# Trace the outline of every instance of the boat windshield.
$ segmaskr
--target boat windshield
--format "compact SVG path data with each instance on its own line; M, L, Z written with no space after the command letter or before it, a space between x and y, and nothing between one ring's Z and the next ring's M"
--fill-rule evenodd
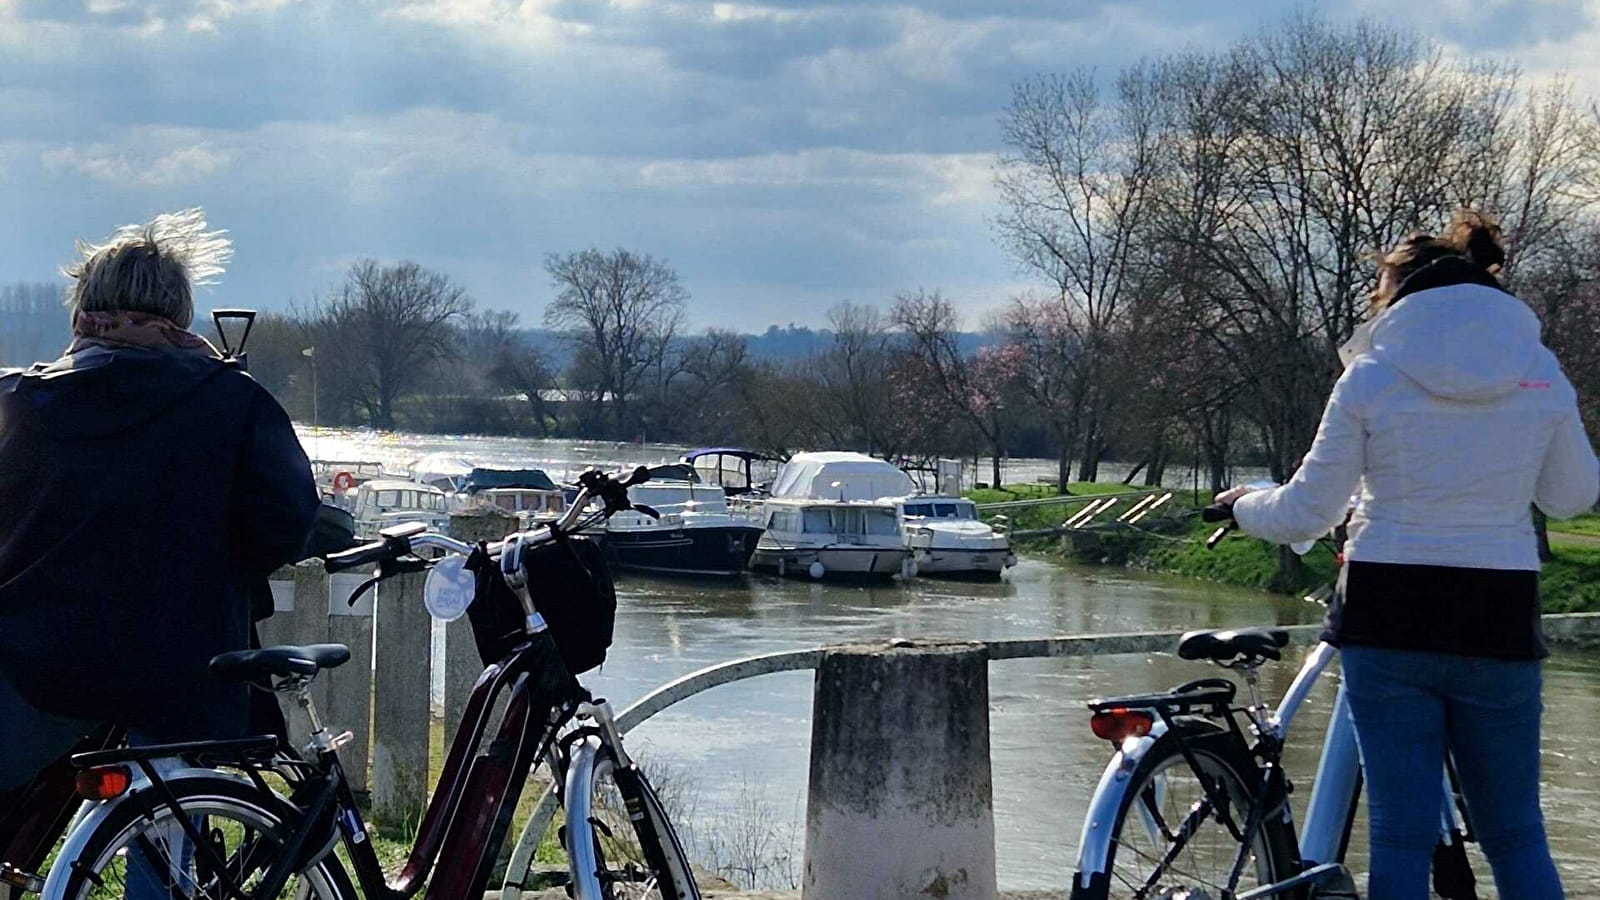
M376 505L380 510L407 509L441 511L444 507L442 494L404 490L383 490L377 492Z
M976 519L975 507L969 503L933 501L907 502L904 507L904 514L909 517L915 517L949 519Z
M803 529L804 533L851 535L880 535L891 536L899 533L899 525L893 510L879 507L814 507L803 510Z

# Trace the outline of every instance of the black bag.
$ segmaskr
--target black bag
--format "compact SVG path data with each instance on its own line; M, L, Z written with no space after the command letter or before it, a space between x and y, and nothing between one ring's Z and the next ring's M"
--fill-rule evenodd
M523 548L523 566L534 606L543 617L569 671L575 676L602 665L613 637L616 606L615 588L599 546L585 537L566 537ZM481 660L487 665L501 660L525 638L523 607L501 574L498 561L489 557L481 544L469 557L464 567L475 574L475 596L467 612Z

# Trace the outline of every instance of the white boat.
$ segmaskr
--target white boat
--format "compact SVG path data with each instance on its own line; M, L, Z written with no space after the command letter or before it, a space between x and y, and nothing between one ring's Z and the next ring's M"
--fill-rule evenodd
M752 568L820 578L837 575L914 576L897 503L892 498L906 495L915 488L908 475L886 462L854 452L797 453L780 469L762 508L765 530L752 559Z
M912 576L903 527L893 502L820 500L804 498L770 498L762 506L765 527L749 564L754 569L817 579L833 576Z
M935 495L916 495L901 499L899 508L906 534L906 540L919 574L996 578L1017 561L1005 533L978 519L975 503L965 498Z
M917 574L994 578L1015 561L1007 535L977 519L975 504L954 494L924 493L908 473L886 461L858 453L808 453L793 457L780 473L772 488L774 496L806 496L844 500L874 500L894 504L903 529L905 546L914 565L906 567ZM940 477L953 490L959 490L959 478Z
M411 465L410 472L412 480L438 488L448 494L454 494L464 490L467 479L476 467L468 460L446 453L433 453L421 457Z
M374 479L362 483L355 489L352 510L358 535L369 537L390 526L412 522L422 522L436 529L443 530L449 525L445 493L438 488L408 480L390 479Z
M619 512L609 518L605 531L605 544L620 568L673 574L731 576L744 572L763 530L758 521L730 510L723 488L689 481L661 481L653 480L628 488L630 501L654 509L659 519L633 509Z
M475 467L459 480L457 492L449 496L447 507L451 512L467 512L478 508L494 507L532 522L547 521L559 517L567 508L567 495L540 469L496 469Z
M391 471L381 462L369 460L325 460L319 459L310 461L314 481L324 502L352 511L358 486L368 481L380 479L393 479L404 477Z

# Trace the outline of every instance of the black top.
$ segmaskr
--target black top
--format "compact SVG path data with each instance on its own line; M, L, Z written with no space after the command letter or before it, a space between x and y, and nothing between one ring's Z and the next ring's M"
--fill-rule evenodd
M1343 569L1322 637L1331 644L1446 653L1514 660L1539 660L1549 655L1540 626L1539 573L1530 571L1350 561Z
M232 363L188 353L129 349L91 352L0 378L0 672L29 704L50 713L119 723L164 741L234 737L246 728L246 687L210 676L206 666L213 655L246 648L250 620L249 597L274 568L299 557L319 502L308 464L282 407L256 382Z

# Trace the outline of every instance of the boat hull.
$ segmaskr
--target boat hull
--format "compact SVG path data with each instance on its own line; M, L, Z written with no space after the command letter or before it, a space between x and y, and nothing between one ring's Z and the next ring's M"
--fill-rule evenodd
M913 558L917 565L919 575L956 578L997 579L1006 567L1011 554L1008 547L975 549L961 548L923 548L913 553Z
M904 548L863 546L834 546L821 547L788 547L758 546L751 560L751 568L796 577L811 578L810 569L815 562L823 565L823 578L837 577L865 577L886 578L900 574L908 554Z
M606 531L604 542L617 566L626 570L679 575L736 576L744 572L763 530L755 525L723 525L703 527L665 527L657 529L633 529Z

